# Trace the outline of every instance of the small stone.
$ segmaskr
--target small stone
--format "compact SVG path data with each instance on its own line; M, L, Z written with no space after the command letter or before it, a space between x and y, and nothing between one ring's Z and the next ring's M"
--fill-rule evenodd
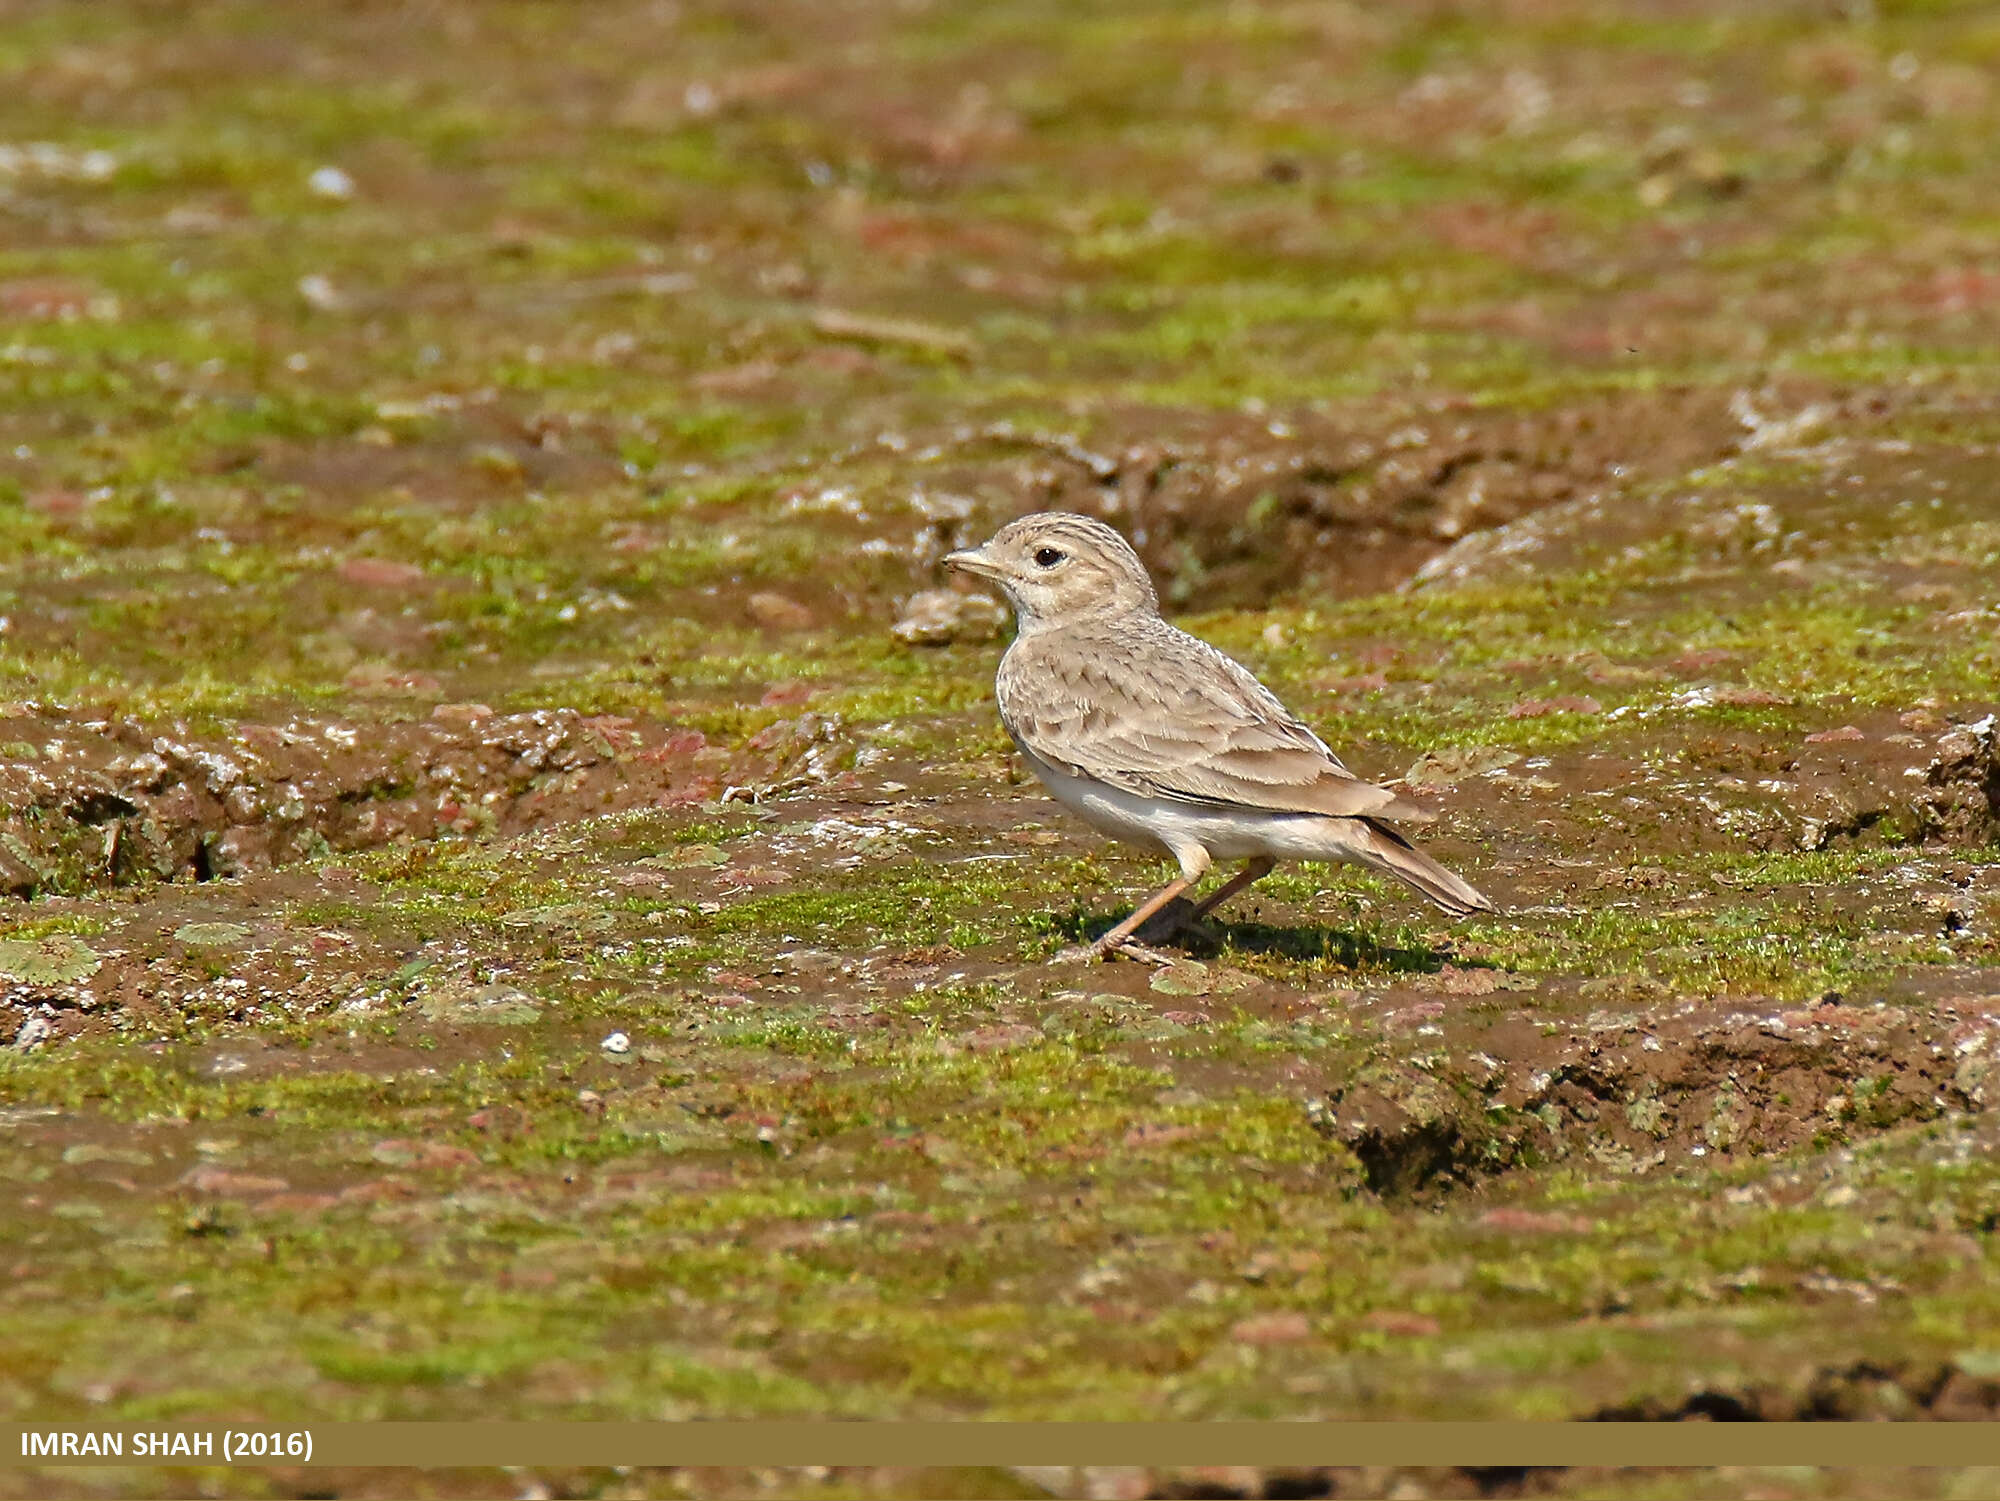
M316 196L334 201L347 201L355 195L355 184L351 176L340 168L332 166L322 166L311 173L308 179L308 188Z
M476 702L438 704L431 709L431 718L443 723L468 727L482 720L493 718L494 711L490 706Z
M984 594L963 594L950 590L927 590L910 598L892 629L892 636L910 646L933 646L991 641L999 636L1007 622L1007 611L999 602Z
M49 1018L38 1014L30 1016L21 1024L12 1041L12 1045L17 1051L26 1052L34 1050L54 1035L55 1029Z
M628 1035L620 1031L615 1031L605 1036L600 1045L603 1050L614 1055L623 1055L630 1052L632 1045Z
M769 630L807 630L815 624L815 617L808 608L784 595L773 592L759 592L750 595L746 602L746 609L755 622Z
M314 273L301 277L296 285L299 295L309 306L320 311L336 311L345 306L345 299L325 274Z
M1862 730L1850 724L1805 735L1805 743L1813 744L1853 742L1863 740L1867 737Z

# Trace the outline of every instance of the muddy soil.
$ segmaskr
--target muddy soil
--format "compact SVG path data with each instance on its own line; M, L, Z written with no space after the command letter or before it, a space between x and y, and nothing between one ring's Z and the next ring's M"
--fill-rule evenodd
M1993 1060L2000 1041L1999 283L1985 267L2000 59L1977 8L1517 5L1474 18L1427 6L683 5L354 7L279 31L256 5L16 7L0 119L0 1193L0 1410L20 1420L559 1418L1990 1420L2000 1399ZM1013 514L1056 506L1099 514L1134 538L1174 616L1250 665L1357 769L1438 810L1422 841L1501 904L1457 925L1352 870L1283 869L1161 946L1171 963L1056 963L1158 884L1158 863L1066 820L1025 774L990 704L1004 615L939 563ZM1981 1494L1980 1473L1016 1468L981 1471L0 1474L0 1495L210 1494L1394 1496Z
M298 717L277 725L246 725L224 736L190 736L186 727L27 714L0 721L19 757L6 765L0 795L10 813L0 834L8 893L17 897L147 881L223 879L317 855L476 832L503 837L537 825L647 805L684 806L716 797L733 755L710 749L700 731L638 725L619 716L584 716L562 709L501 716L478 704L444 704L422 722L386 725Z
M1013 515L1036 509L1080 510L1118 524L1132 539L1175 607L1193 610L1243 608L1284 595L1340 597L1404 585L1459 540L1507 526L1541 510L1584 502L1614 506L1653 484L1741 453L1757 441L1757 408L1749 393L1691 389L1593 395L1530 411L1485 409L1469 401L1440 400L1383 411L1381 403L1336 417L1312 410L1207 416L1192 424L1184 412L1138 412L1102 419L1090 443L1070 434L994 428L940 451L928 504L947 516L956 497L966 520L952 532L953 545L983 536ZM1889 404L1881 394L1839 396L1791 383L1757 392L1756 403L1809 411L1850 433L1881 417Z

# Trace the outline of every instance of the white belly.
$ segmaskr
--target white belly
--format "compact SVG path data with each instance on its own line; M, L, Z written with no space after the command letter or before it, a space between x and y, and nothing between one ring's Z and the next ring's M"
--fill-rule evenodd
M1227 809L1144 796L1056 769L1022 748L1024 760L1054 798L1104 834L1124 842L1159 848L1188 864L1186 852L1197 848L1210 858L1223 860L1264 856L1273 858L1338 861L1356 858L1348 846L1350 820L1321 815Z

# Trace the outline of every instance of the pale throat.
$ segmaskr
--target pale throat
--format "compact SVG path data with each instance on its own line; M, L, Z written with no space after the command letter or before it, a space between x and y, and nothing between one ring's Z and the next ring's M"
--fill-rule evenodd
M1136 624L1157 615L1157 609L1145 601L1113 594L1103 594L1056 601L1045 612L1020 600L1014 601L1018 624L1017 634L1022 636L1087 624L1099 625L1129 622Z

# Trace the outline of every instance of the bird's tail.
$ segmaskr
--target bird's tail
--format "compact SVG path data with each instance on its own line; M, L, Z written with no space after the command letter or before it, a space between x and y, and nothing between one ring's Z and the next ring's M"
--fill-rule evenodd
M1354 841L1355 853L1367 864L1396 876L1453 917L1463 917L1475 911L1494 911L1494 903L1474 887L1423 853L1395 830L1371 818L1354 819L1359 837Z

